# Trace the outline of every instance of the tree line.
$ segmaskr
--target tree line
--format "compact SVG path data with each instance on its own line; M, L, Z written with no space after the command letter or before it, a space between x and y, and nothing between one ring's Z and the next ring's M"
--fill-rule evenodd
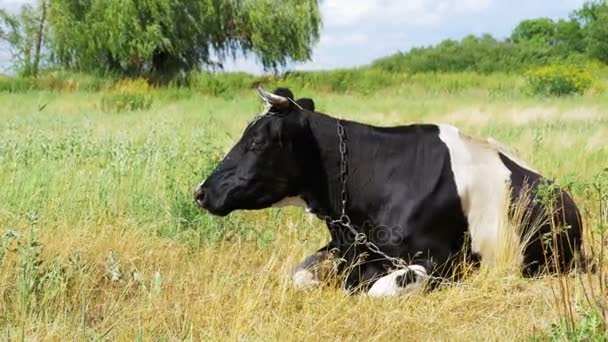
M407 52L402 52L375 61L372 66L392 72L443 72L474 71L483 73L520 71L531 67L556 63L582 63L593 60L608 64L608 0L603 0L587 1L580 9L573 11L568 19L555 20L548 18L540 18L521 21L513 30L511 35L505 39L497 39L488 34L477 36L470 35L459 41L448 39L434 46L414 48Z

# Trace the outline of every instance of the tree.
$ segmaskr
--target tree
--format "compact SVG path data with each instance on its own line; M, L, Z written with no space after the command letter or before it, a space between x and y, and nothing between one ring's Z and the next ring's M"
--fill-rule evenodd
M513 31L510 39L515 43L531 43L539 45L543 45L552 44L555 38L555 24L551 18L538 18L537 19L533 19L521 21Z
M566 20L560 19L555 25L555 45L562 52L567 53L572 52L581 53L585 53L585 44L583 31L579 22L575 20Z
M588 53L590 57L597 59L605 63L608 63L608 6L604 6L598 11L596 20L595 20L588 25L586 40Z
M174 75L178 72L194 70L204 65L213 63L213 54L221 61L229 57L235 57L238 53L253 54L266 69L275 69L291 61L304 61L310 59L312 46L318 40L321 21L317 0L89 0L83 1L53 0L50 7L51 44L54 60L64 67L88 71L106 71L129 75Z
M580 22L583 28L584 36L584 40L586 47L587 54L591 57L606 63L608 63L608 1L605 0L601 1L592 1L586 2L580 10L574 12L573 17Z
M573 12L571 16L574 20L578 21L582 26L586 26L590 23L598 19L598 14L600 9L608 5L608 1L604 0L590 0L592 1L587 1L583 4L582 8Z
M6 41L9 45L11 49L13 62L18 72L23 75L30 76L37 76L41 63L46 32L47 12L47 3L45 0L40 2L35 7L28 4L23 6L18 14L11 14L0 8L0 40Z

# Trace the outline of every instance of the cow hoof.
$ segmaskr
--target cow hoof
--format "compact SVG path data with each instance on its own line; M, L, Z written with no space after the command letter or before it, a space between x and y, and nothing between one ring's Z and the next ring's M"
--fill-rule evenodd
M313 273L306 269L301 269L296 272L292 275L292 279L296 288L299 289L303 289L316 286L320 283Z
M400 295L401 289L397 281L398 277L406 274L409 270L400 270L392 273L377 280L372 286L367 293L371 297L386 297Z
M416 265L412 265L405 269L397 270L377 280L367 292L368 296L373 297L388 297L400 295L404 295L410 293L420 286L422 278L426 273L425 269L421 266Z

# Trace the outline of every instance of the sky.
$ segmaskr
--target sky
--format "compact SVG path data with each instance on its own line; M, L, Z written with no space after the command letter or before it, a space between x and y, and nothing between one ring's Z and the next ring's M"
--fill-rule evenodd
M425 46L435 44L447 38L459 39L469 34L489 33L498 38L507 37L511 31L521 20L540 17L565 18L574 10L581 7L585 0L321 0L321 11L323 19L323 26L320 40L314 47L312 61L287 65L289 70L311 70L341 68L367 64L375 59L401 51L406 51L415 46ZM234 61L227 61L223 64L228 71L240 70L255 73L263 73L262 69L253 56L241 57ZM13 11L22 4L31 0L0 0L0 7ZM0 69L7 64L9 54L6 47L0 46Z

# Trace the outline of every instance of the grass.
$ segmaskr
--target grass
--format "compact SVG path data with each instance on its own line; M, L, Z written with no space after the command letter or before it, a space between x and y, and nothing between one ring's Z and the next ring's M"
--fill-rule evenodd
M191 202L191 191L238 138L246 123L262 108L253 92L240 92L235 96L215 96L185 89L153 90L154 101L150 109L128 112L104 112L100 107L103 92L27 91L0 94L0 218L0 339L76 340L80 339L146 340L151 338L209 340L292 340L332 338L366 340L544 340L569 338L558 294L556 278L530 280L499 270L483 269L466 279L466 285L403 298L375 300L361 296L347 297L340 289L322 288L298 292L292 288L288 272L329 238L321 222L295 209L272 209L255 212L238 212L220 220L198 211ZM475 135L490 135L516 150L535 167L563 183L588 184L608 165L608 111L608 96L599 95L547 99L528 97L502 86L501 77L489 76L476 85L459 88L457 76L432 77L367 95L293 89L297 95L314 97L319 110L368 123L387 125L422 121L452 123ZM590 315L583 288L587 276L576 276L567 281L577 321L583 322L583 338L602 330L593 324L603 317ZM584 210L587 226L597 230L604 222L597 202L582 185L572 191ZM522 83L522 79L505 77L504 84ZM494 93L488 83L501 90Z

